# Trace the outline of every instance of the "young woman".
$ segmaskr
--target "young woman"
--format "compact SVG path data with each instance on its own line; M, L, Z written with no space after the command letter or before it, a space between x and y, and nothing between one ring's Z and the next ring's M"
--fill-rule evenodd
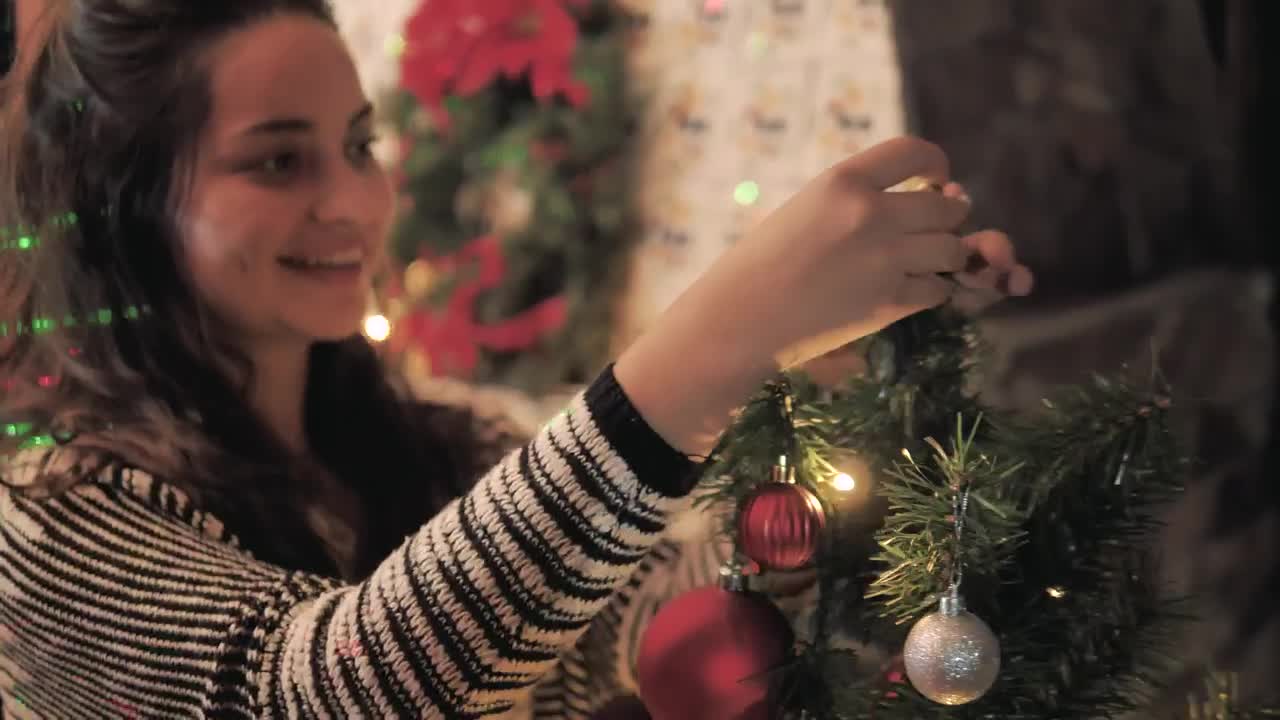
M468 717L503 714L541 682L549 714L577 716L608 700L604 682L579 675L618 678L617 668L561 664L560 657L625 657L625 651L584 647L581 643L616 642L616 633L583 634L661 540L667 513L697 479L698 463L741 403L770 375L948 298L956 284L1028 292L1031 278L1002 234L953 235L969 208L939 149L910 138L884 144L827 170L723 257L658 323L528 443L512 450L509 432L462 409L411 403L390 382L358 330L393 208L388 177L370 156L372 113L323 0L71 0L53 3L46 37L4 96L0 225L35 241L5 244L0 267L0 397L10 425L0 498L0 692L6 705L48 718L91 718L126 712L147 717ZM884 193L912 175L932 178L945 192ZM963 272L973 254L986 259L985 270Z

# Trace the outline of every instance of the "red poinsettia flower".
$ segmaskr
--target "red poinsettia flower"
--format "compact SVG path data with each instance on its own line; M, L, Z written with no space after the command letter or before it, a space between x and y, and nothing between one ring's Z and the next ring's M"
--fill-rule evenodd
M427 357L432 374L468 377L478 362L481 347L501 352L528 349L563 326L567 318L567 300L562 296L550 298L508 318L494 323L482 324L476 317L476 302L481 293L500 284L506 273L506 264L498 239L492 236L484 236L470 242L455 254L431 259L437 270L451 272L473 267L479 272L452 292L445 308L425 309L408 314L397 325L393 348L399 350L416 345Z
M566 6L581 4L579 0L426 0L406 25L407 46L402 59L402 84L417 96L424 106L439 115L444 97L451 94L470 95L492 84L500 74L513 78L528 73L535 97L543 100L559 94L577 106L587 102L587 88L572 78L572 61L578 38L578 25Z

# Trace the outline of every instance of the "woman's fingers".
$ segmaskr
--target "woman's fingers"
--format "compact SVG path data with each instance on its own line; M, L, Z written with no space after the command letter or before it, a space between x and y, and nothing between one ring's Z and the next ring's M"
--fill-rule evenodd
M978 305L986 305L1005 295L1029 295L1034 283L1033 275L1027 267L1018 263L1011 239L1004 233L988 229L962 238L948 233L918 233L901 236L894 247L896 268L915 279L931 273L946 273L962 288L972 292L964 294L985 298ZM931 283L922 288L913 282L914 288L905 292L923 294L913 305L919 305L935 298L939 288Z
M916 233L900 237L892 251L896 254L897 268L909 275L920 275L932 273L959 273L965 268L972 250L958 236L947 233Z
M913 191L909 192L885 192L878 199L894 231L908 233L933 232L945 232L954 230L968 217L971 207L967 200L946 196L941 193L929 191Z
M837 168L840 173L859 180L874 190L885 190L917 176L942 186L950 181L950 171L948 157L937 145L914 137L900 137L880 143L844 161Z
M942 277L930 273L922 275L910 275L905 277L898 287L894 304L896 319L910 315L923 310L941 305L948 301L956 286Z
M1028 267L1020 265L1012 270L1007 277L1005 284L1005 292L1010 295L1021 296L1029 295L1034 287L1034 275Z
M942 188L942 194L946 197L960 200L966 203L972 204L971 199L967 192L961 184L954 182L949 182Z
M1018 263L1012 243L1006 234L998 231L988 230L968 235L960 240L967 251L985 260L985 266L958 273L953 277L962 285L968 288L980 290L996 290L1003 294L1014 295L1027 295L1035 282L1031 271L1025 266Z
M963 240L964 244L982 256L991 270L1006 272L1013 269L1016 264L1015 252L1011 241L1005 233L994 230L985 230L967 235Z

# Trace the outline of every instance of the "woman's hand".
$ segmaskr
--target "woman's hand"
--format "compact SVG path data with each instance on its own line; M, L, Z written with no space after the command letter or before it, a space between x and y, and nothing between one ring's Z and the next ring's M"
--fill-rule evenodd
M968 216L971 206L961 187L949 182L947 158L936 146L911 137L887 141L826 171L766 219L707 272L690 291L685 306L702 306L727 324L740 317L741 321L724 340L744 355L783 369L815 358L904 317L947 301L959 285L973 289L995 288L1005 276L1020 294L1029 290L1030 272L1016 264L1011 243L1002 233L986 232L963 238L952 233ZM914 177L935 182L944 192L884 192ZM975 252L986 261L984 269L970 261ZM954 281L937 276L953 272Z
M775 372L819 356L911 314L946 302L958 287L1023 295L1031 290L1031 273L1017 262L1009 238L995 231L961 237L953 233L969 214L970 204L962 189L950 181L946 155L934 145L911 137L884 142L831 168L803 188L726 253L673 304L654 327L620 357L614 373L648 422L675 447L694 453L707 451L727 423L731 412ZM924 178L943 192L886 192L910 178Z

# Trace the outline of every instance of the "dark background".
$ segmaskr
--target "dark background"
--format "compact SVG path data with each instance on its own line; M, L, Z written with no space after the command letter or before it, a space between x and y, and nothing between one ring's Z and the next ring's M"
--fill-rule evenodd
M1090 372L1150 368L1153 348L1178 397L1189 447L1204 463L1185 499L1172 511L1164 549L1166 570L1177 587L1206 596L1205 622L1185 639L1183 658L1195 662L1217 657L1241 669L1247 693L1275 693L1280 670L1280 397L1277 383L1276 198L1266 130L1274 127L1274 38L1277 0L891 0L911 131L943 145L975 202L976 225L1008 230L1039 279L1035 297L1001 304L983 330L1000 354L983 386L985 400L1031 409L1052 385L1085 381Z
M13 62L15 54L16 14L14 0L0 0L0 75L6 74Z

